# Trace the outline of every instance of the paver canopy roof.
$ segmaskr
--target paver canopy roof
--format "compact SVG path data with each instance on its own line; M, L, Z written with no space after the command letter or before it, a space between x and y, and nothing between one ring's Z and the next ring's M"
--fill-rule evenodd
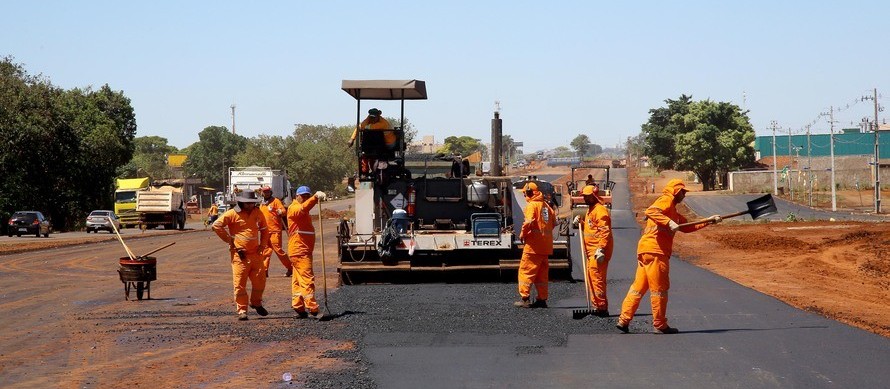
M425 82L421 80L342 80L342 89L355 98L363 100L423 100L427 99Z

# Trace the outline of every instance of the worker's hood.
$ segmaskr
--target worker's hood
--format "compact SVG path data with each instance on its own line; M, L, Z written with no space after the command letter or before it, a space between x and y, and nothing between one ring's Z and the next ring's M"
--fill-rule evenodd
M676 196L681 190L689 191L685 187L685 185L681 179L671 179L667 184L663 190L663 195L668 195L672 197Z

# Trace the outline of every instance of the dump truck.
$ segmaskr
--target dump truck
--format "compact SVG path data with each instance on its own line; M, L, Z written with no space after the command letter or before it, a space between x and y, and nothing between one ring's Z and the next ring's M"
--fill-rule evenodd
M146 190L138 191L136 199L136 211L138 214L138 224L141 229L148 229L162 226L166 229L171 230L175 228L184 229L186 217L186 213L181 186L172 184L167 182L155 182Z
M137 192L148 189L150 180L147 176L143 178L121 179L117 179L117 188L115 192L114 209L114 213L120 218L121 228L134 227L138 222L138 215L136 211L136 202Z
M288 206L292 200L291 187L286 170L277 169L273 169L269 167L251 166L247 167L228 167L228 186L227 184L226 202L231 203L238 194L243 191L254 191L258 193L262 187L268 185L272 188L273 196L279 198L285 206Z
M428 154L406 154L403 130L397 127L390 130L359 130L355 149L358 174L354 200L355 218L341 221L338 227L339 273L343 284L359 283L369 279L398 282L409 280L421 280L424 275L486 272L499 279L507 275L515 275L524 245L518 236L523 219L524 198L509 177L475 176L466 173L451 156ZM357 123L361 118L362 102L366 100L401 100L402 111L400 123L404 123L404 100L426 100L425 82L420 80L343 80L342 89L357 101ZM567 241L554 234L554 253L550 258L551 274L556 277L571 275ZM385 145L383 134L388 131L396 135L396 145ZM559 198L557 193L546 193L548 198Z

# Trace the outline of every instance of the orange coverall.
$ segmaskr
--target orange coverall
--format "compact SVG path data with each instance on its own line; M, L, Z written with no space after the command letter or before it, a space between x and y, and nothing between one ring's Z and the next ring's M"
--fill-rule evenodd
M553 252L553 240L552 233L555 223L556 214L553 210L544 200L543 194L535 188L524 212L525 221L521 227L520 237L525 243L518 271L518 290L522 299L527 300L531 293L531 285L535 286L538 300L547 300L549 293L549 265L548 258Z
M268 247L269 237L265 219L260 211L255 209L250 212L245 211L237 212L233 208L223 214L213 225L213 231L225 242L230 244L230 252L233 275L234 296L238 314L247 312L248 305L253 306L262 306L262 298L266 281L263 260L260 250ZM243 261L236 252L242 248L247 254ZM249 301L246 289L248 278L252 286Z
M647 219L646 226L638 244L638 265L634 281L630 288L622 306L619 324L626 325L631 321L638 307L643 296L647 291L651 292L650 298L652 307L653 325L656 329L663 329L668 327L666 313L670 283L669 276L669 261L672 251L672 246L674 234L668 225L671 220L680 225L687 222L686 218L679 214L676 209L675 196L686 188L681 179L671 179L664 189L662 194L645 212ZM708 226L708 221L694 225L682 227L678 230L685 233L693 232Z
M287 210L278 198L272 197L270 201L265 200L258 206L264 215L270 235L270 245L264 254L264 265L267 271L268 271L272 254L274 252L283 266L290 271L292 266L287 254L282 247L283 225L282 216L286 216Z
M604 205L598 202L587 210L582 226L584 233L584 247L586 254L589 283L591 290L591 301L596 310L608 311L608 303L606 287L607 281L607 268L612 255L614 243L611 227L611 220L609 212ZM598 262L594 255L598 248L602 248L604 255L602 262Z
M288 230L288 255L293 266L292 283L292 307L298 312L304 312L317 313L319 308L315 296L315 289L312 257L315 243L315 231L309 211L318 203L318 198L314 194L301 202L295 200L287 210Z

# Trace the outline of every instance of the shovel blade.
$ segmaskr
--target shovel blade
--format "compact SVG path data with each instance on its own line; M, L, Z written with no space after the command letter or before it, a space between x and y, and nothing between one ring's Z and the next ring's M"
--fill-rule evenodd
M747 201L748 212L754 220L762 217L778 213L773 197L769 193L763 196L748 202Z

